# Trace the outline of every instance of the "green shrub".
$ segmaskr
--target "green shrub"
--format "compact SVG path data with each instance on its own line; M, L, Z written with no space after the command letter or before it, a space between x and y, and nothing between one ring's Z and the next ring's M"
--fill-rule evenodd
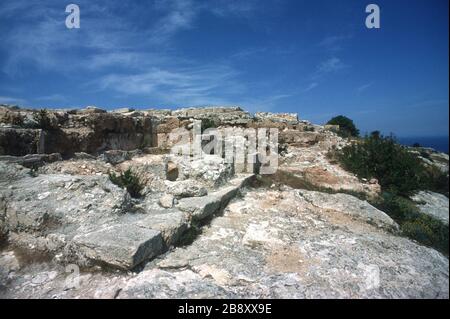
M342 149L337 155L338 160L340 161L344 168L352 172L361 178L377 178L384 190L398 194L408 196L421 187L421 183L425 172L425 168L419 158L415 155L409 152L403 147L396 143L395 139L391 136L387 137L382 136L379 132L375 132L359 141Z
M438 193L440 193L448 197L449 197L449 174L442 171L438 168L434 166L431 166L426 168L424 173L421 179L422 184L422 188Z
M37 112L33 113L33 118L38 124L38 126L42 129L47 130L52 129L51 121L49 115L48 111L46 109L42 109Z
M418 216L413 220L409 220L405 222L401 225L401 229L404 235L417 241L425 245L433 247L437 249L447 255L449 254L449 228L441 222L427 215L422 214Z
M403 234L425 245L431 246L448 255L448 227L440 221L422 213L413 201L408 198L418 190L427 189L448 195L448 174L442 172L436 167L425 167L419 157L397 143L393 137L384 137L378 132L374 132L370 135L328 156L331 158L336 157L343 167L361 177L368 178L377 177L383 191L382 196L371 204L385 212L399 224Z
M339 125L339 135L343 136L344 137L355 137L359 136L359 131L356 127L353 121L347 117L343 116L342 114L331 119L327 124L330 125Z
M201 131L202 133L208 129L211 128L216 128L217 126L217 124L215 120L214 119L210 119L206 118L201 120Z
M399 223L407 220L412 217L420 214L419 210L413 201L404 197L398 196L392 193L387 192L383 192L381 198L375 203L373 203L376 207L385 212L392 218Z
M142 196L141 193L143 186L140 182L139 178L132 172L131 167L124 172L117 175L113 172L109 174L109 178L111 182L117 185L122 188L125 188L132 198L138 198Z
M396 221L399 224L402 234L422 244L433 247L447 255L448 255L449 251L448 243L449 229L445 224L438 220L422 213L413 201L407 198L390 193L384 192L381 197L381 198L371 204L383 211Z

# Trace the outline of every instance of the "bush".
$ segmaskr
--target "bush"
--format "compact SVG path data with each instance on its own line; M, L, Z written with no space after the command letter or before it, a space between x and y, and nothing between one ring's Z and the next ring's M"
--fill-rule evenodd
M109 173L109 178L111 182L117 185L122 188L124 188L127 190L131 197L135 198L139 198L142 196L141 193L143 187L138 177L132 172L131 168L129 168L118 176L113 172L114 173Z
M201 120L201 131L202 133L208 129L211 128L216 128L217 126L216 120L207 118Z
M361 177L368 178L376 177L383 189L382 196L371 204L385 212L399 224L403 234L425 245L431 246L448 255L448 227L440 221L422 213L408 197L420 189L427 189L448 195L448 174L442 172L434 166L426 167L418 157L397 143L393 136L383 137L380 132L376 131L362 139L329 155L329 158L336 157L343 167Z
M359 131L356 127L353 121L347 117L340 115L338 116L333 118L326 124L331 125L339 125L339 135L343 136L344 137L355 137L359 136Z
M397 143L393 137L383 137L379 132L375 132L350 146L345 147L337 154L337 158L346 169L356 174L361 178L377 178L384 190L398 194L408 196L421 187L423 177L425 172L425 168L419 158L415 155L409 152L403 147Z
M46 109L42 109L37 112L33 114L33 118L38 124L41 129L48 129L46 130L52 129L51 121L49 115L48 111Z
M401 229L404 235L410 238L412 238L425 245L433 247L439 250L447 255L449 254L449 231L448 227L441 222L427 215L422 214L413 220L406 221L401 225Z
M440 193L448 197L449 197L449 174L442 171L438 168L434 166L431 166L426 168L421 180L423 185L422 188L438 193Z
M404 235L421 243L435 248L448 255L449 251L448 241L449 239L449 228L445 224L438 220L420 212L415 203L409 199L390 193L385 192L377 202L372 202L373 205L386 213L398 223L403 234Z

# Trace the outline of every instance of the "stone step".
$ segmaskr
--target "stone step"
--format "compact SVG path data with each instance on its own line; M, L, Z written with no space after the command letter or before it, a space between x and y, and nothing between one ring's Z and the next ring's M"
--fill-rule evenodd
M141 227L131 224L118 224L96 231L74 237L71 246L75 248L71 251L76 251L79 259L86 259L95 264L107 264L114 267L126 270L131 269L145 261L160 254L163 249L163 239L160 231Z
M231 199L235 197L240 189L245 186L255 176L246 174L237 177L229 181L227 186L206 196L181 199L176 208L164 210L148 214L143 218L137 221L121 223L92 232L74 237L71 246L71 251L77 251L77 260L88 260L88 263L106 264L115 268L127 270L132 269L143 262L155 257L164 252L170 247L182 241L183 236L190 227L192 222L199 222L224 209Z
M246 175L241 175L233 179L228 182L229 186L224 187L224 188L203 197L182 198L176 206L180 211L186 212L192 221L201 221L209 217L223 209L233 197L235 197L239 190L240 189L248 184L248 182L255 176L252 174L244 174Z

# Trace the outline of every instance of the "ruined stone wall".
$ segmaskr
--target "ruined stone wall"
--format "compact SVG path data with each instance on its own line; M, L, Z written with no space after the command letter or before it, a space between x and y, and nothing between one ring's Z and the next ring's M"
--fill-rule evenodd
M9 109L6 113L3 106L3 112L0 112L0 155L9 155L22 156L27 154L46 153L60 153L64 156L70 156L77 152L84 152L97 155L107 150L117 149L124 150L132 150L156 145L155 128L153 117L140 113L129 114L129 113L108 112L97 109L93 109L62 111L47 111L48 124L44 127L36 121L34 115L39 111L33 110L21 110ZM12 113L22 118L14 123L8 123Z
M36 119L37 110L30 110L4 106L0 106L0 155L8 155L21 156L28 154L46 154L59 153L64 157L70 157L76 152L82 152L97 155L109 150L131 150L149 148L168 150L180 140L171 136L171 132L177 129L191 130L195 120L201 120L203 129L208 128L238 127L243 128L277 128L280 132L281 143L294 144L309 144L317 142L317 134L307 131L308 125L298 120L298 114L272 113L257 113L253 116L239 107L212 107L179 109L174 111L168 110L136 110L129 108L124 108L109 112L95 107L88 107L84 109L62 110L48 110L45 128Z

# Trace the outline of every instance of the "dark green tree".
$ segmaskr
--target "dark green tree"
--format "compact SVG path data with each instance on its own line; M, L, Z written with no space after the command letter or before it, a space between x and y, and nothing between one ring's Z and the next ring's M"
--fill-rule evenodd
M355 137L359 136L359 131L356 127L353 121L347 117L343 116L342 114L331 119L327 124L330 125L339 125L339 127L340 135L346 137Z

